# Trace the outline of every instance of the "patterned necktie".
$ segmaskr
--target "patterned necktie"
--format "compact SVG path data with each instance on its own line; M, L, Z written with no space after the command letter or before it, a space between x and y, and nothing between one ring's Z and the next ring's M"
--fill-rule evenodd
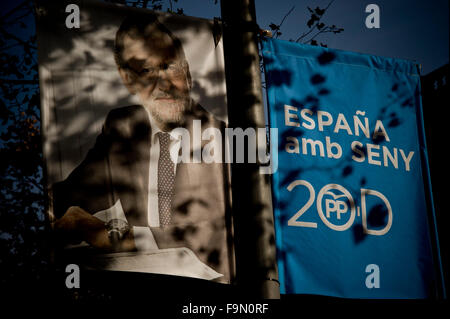
M174 170L174 164L171 159L169 150L170 142L170 134L163 132L159 132L157 133L160 144L160 154L158 164L158 200L159 214L160 226L166 226L170 224L171 218L171 204L174 191L174 183L175 179Z

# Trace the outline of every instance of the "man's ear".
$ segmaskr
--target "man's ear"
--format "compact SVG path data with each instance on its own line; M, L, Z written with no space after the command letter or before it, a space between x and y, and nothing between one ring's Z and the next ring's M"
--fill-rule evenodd
M130 93L134 95L136 92L134 85L134 81L133 81L129 72L121 67L119 67L118 70L124 84L126 86Z
M189 65L186 61L186 74L189 90L190 92L192 88L192 79L189 68Z

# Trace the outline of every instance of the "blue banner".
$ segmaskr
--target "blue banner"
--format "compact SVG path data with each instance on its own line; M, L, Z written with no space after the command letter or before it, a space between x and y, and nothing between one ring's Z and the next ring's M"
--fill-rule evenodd
M351 298L424 298L436 294L437 272L433 261L430 229L434 229L432 205L427 204L428 173L421 112L420 80L416 65L404 60L385 58L265 38L263 48L270 121L270 127L278 129L278 146L271 152L278 161L278 171L273 174L273 199L281 294L315 294Z

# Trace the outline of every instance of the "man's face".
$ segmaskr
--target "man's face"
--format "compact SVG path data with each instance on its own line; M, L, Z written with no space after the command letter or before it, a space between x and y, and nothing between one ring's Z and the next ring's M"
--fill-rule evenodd
M190 100L189 94L191 86L188 65L183 54L176 50L170 37L166 33L158 32L147 38L133 38L127 35L124 38L123 60L127 66L126 70L120 69L120 72L126 83L128 88L133 94L137 94L141 102L150 112L155 120L162 126L170 126L182 123L184 113L189 106Z

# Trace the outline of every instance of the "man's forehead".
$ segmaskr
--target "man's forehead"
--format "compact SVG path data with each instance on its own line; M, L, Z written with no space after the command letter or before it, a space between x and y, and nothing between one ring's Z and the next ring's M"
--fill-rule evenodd
M123 47L124 45L123 56L124 60L134 59L143 60L158 60L162 61L173 60L181 57L171 37L165 33L161 32L152 32L145 36L125 35L123 39Z

